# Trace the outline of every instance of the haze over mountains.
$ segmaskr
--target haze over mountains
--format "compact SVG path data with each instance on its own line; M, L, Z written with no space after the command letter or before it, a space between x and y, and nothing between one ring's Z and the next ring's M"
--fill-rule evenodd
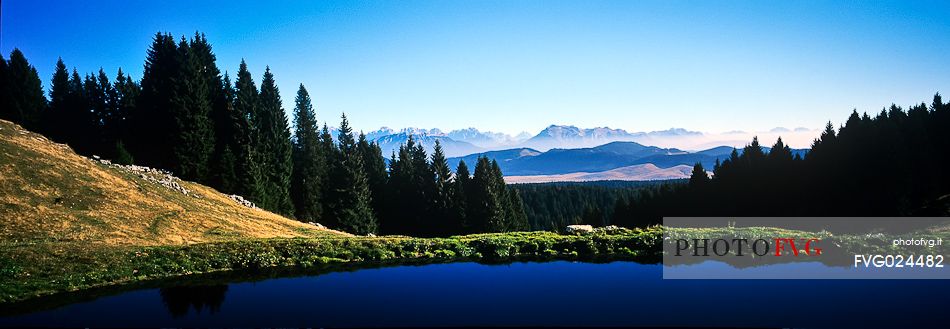
M387 127L365 133L367 139L380 145L385 157L390 158L411 137L431 154L436 141L440 142L448 159L449 166L454 170L461 159L470 165L476 163L478 157L484 156L497 161L509 182L541 182L607 180L646 180L687 178L691 171L684 168L700 162L707 170L712 170L715 161L727 159L734 148L740 149L757 136L762 146L772 145L778 137L794 149L792 153L802 155L821 131L801 127L793 129L778 127L762 132L731 131L723 133L707 133L678 128L646 132L632 132L607 127L583 128L567 125L551 125L534 136L525 132L513 135L468 128L445 132L437 128L430 129L412 128L394 129ZM331 127L331 133L336 139L337 131ZM768 153L769 147L762 147Z
M456 157L477 153L523 148L541 152L557 149L591 148L614 142L634 142L644 145L652 145L663 148L675 148L681 150L704 150L720 146L741 147L750 142L753 136L758 136L763 145L771 145L780 135L786 143L794 148L807 148L820 131L801 127L793 129L779 127L763 132L754 132L734 131L723 133L698 132L680 128L646 132L629 132L622 129L613 129L608 127L584 128L568 125L551 125L535 135L524 132L514 135L468 128L445 132L437 128L430 129L412 128L394 129L387 127L365 133L368 140L379 143L385 156L389 156L408 140L410 135L431 154L436 140L440 141L447 156ZM331 127L331 134L336 138L337 132Z
M614 170L619 168L649 164L658 169L672 168L683 165L691 166L696 163L700 163L708 170L712 169L717 159L721 161L729 157L733 149L729 146L721 146L705 150L690 152L674 148L664 148L643 145L635 142L612 142L598 147L569 149L552 149L544 152L529 148L520 148L485 152L447 159L450 167L455 168L462 159L467 163L474 163L478 158L483 156L497 161L506 176L560 175L582 173L596 173ZM619 180L637 180L645 176L639 171L635 177L623 177L612 172L611 176ZM804 156L806 149L792 149L793 154ZM689 177L680 175L673 175L655 179L672 179ZM771 148L763 147L763 151L769 152ZM690 173L686 170L685 175Z

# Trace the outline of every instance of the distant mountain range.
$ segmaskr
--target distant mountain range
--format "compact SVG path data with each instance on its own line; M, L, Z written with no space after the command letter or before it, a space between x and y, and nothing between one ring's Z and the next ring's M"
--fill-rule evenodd
M547 150L555 148L578 148L591 147L617 141L633 141L638 142L661 138L674 138L690 136L703 136L700 132L689 131L681 128L673 128L661 131L643 132L630 132L620 129L613 129L605 127L583 129L573 126L567 126L551 125L535 136L525 141L521 146L541 150Z
M441 142L451 168L455 169L462 159L472 168L481 155L497 161L506 177L513 182L528 182L580 180L642 180L683 178L683 172L688 176L691 166L698 162L711 171L717 159L721 161L728 158L736 145L745 144L741 140L753 134L737 131L717 135L726 138L727 144L691 151L673 147L646 146L661 144L669 145L671 141L702 141L706 144L713 143L717 140L705 138L714 135L677 128L647 132L632 132L604 127L584 129L573 126L550 125L535 136L524 133L514 136L502 133L480 131L474 128L455 130L446 133L439 129L408 128L397 130L386 127L366 133L367 139L380 144L384 157L388 158L412 136L416 142L424 146L428 154L432 153L436 141ZM804 128L788 129L780 127L765 133L761 136L796 136L806 139L812 131ZM806 149L793 149L793 153L804 155ZM769 144L768 139L760 139L765 144ZM332 133L336 139L337 132L333 129Z
M529 149L535 152L542 152L558 149L577 149L594 148L615 142L633 142L643 145L660 145L680 148L660 149L674 153L689 153L682 150L704 149L721 145L739 146L748 142L755 133L736 131L720 134L714 134L691 131L681 128L672 128L665 130L645 132L633 132L605 127L591 128L580 128L569 125L551 125L534 136L525 132L515 135L480 130L473 128L454 130L447 133L437 128L430 129L414 128L393 129L386 127L365 133L368 140L376 142L381 146L384 156L388 157L412 136L418 142L431 154L436 140L440 141L447 156L458 157L471 154L517 149ZM769 139L779 136L796 139L802 144L814 138L813 131L805 128L790 129L779 127L760 134L760 140L769 144ZM338 133L335 129L331 128L332 135L336 138ZM694 153L708 154L707 150ZM671 162L663 162L659 167ZM691 156L679 156L691 159Z
M659 169L673 168L682 165L691 166L697 162L702 163L707 170L712 170L716 160L726 160L734 149L726 145L696 152L689 152L673 148L662 148L654 146L647 146L634 142L611 142L597 147L570 149L552 149L545 152L530 148L520 148L471 154L463 157L448 158L449 165L454 169L462 159L468 164L474 164L478 157L484 156L496 160L506 176L558 175L584 173L596 173L614 170L619 168L650 164ZM795 149L793 153L804 155L805 150ZM618 176L616 172L604 175ZM763 148L766 153L770 148ZM617 177L613 179L623 180Z

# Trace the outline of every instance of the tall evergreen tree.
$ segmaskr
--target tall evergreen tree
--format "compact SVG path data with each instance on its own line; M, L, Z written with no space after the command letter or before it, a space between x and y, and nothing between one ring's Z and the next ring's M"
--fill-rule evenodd
M193 51L187 40L183 37L179 43L176 55L179 68L172 77L174 83L171 87L171 97L168 110L172 120L170 146L171 157L168 168L184 179L202 182L206 180L212 153L214 149L214 129L211 119L212 98L209 94L208 82L205 75L205 64Z
M469 206L468 218L470 226L475 232L497 232L504 231L506 227L505 213L504 204L506 199L503 191L499 190L495 174L490 160L486 157L479 157L475 170L473 180L472 197Z
M383 157L381 147L376 143L367 141L365 134L361 133L357 143L357 147L362 158L363 166L367 178L372 199L372 207L379 221L382 222L387 215L385 211L386 190L388 182L388 174L386 171L386 163Z
M210 107L208 113L209 121L213 137L213 141L207 166L211 171L203 181L220 189L221 175L213 171L218 168L222 168L221 162L235 162L234 151L234 145L229 144L233 139L222 134L221 130L226 130L218 125L232 126L233 122L229 120L219 120L222 118L227 117L233 105L233 92L229 95L225 93L225 82L222 78L221 72L217 66L216 57L210 44L203 33L196 32L189 42L190 64L201 69L190 78L205 86L203 93L207 98ZM234 169L234 164L224 166L229 172ZM229 155L223 154L227 145ZM228 157L222 161L220 157ZM232 179L229 184L237 181Z
M251 75L244 60L242 59L235 83L235 89L233 105L233 113L230 117L234 118L235 127L244 128L235 135L231 151L233 151L238 163L240 181L235 192L259 204L263 203L265 191L263 187L264 183L261 177L262 166L259 162L260 157L258 155L260 140L256 122L259 110L259 93Z
M339 157L330 174L331 193L328 197L328 210L332 212L333 222L342 230L357 234L376 234L378 227L377 221L371 205L372 201L367 178L365 174L362 161L351 129L345 115L343 114L338 136L339 144Z
M240 165L238 152L249 144L248 128L249 124L246 116L236 110L234 106L235 91L226 72L221 82L223 87L220 98L212 108L211 118L214 124L216 145L211 164L212 169L209 184L222 192L232 194L241 192L239 187L241 181L239 171Z
M103 69L101 67L97 75L86 75L84 82L84 87L86 95L86 102L91 112L93 123L91 127L92 136L89 136L88 143L90 152L102 156L107 156L106 152L112 152L114 147L108 147L105 145L114 145L115 141L107 138L106 132L112 123L111 98L113 93L111 84Z
M507 212L508 221L507 230L510 231L526 231L530 229L528 218L524 208L524 205L519 192L514 189L508 189ZM604 218L602 211L601 212L600 217Z
M172 156L172 143L175 124L174 116L170 114L172 96L180 66L178 48L173 36L169 34L156 33L147 54L141 86L140 98L137 102L138 106L131 119L131 137L127 145L137 161L144 165L158 168L171 169L175 157Z
M69 73L62 59L60 57L56 64L55 70L51 80L50 97L49 107L44 115L43 126L42 130L46 136L57 142L65 142L68 127L70 123L67 117L70 105L69 78Z
M130 123L130 118L136 110L137 101L141 92L140 86L131 77L127 77L120 68L113 86L114 95L112 101L113 113L110 125L110 131L106 131L115 141L115 149L111 156L116 160L121 159L130 163L132 158L130 153L125 146L125 141L129 140L130 131L129 127Z
M709 181L709 177L701 163L697 162L694 166L689 180L689 185L693 187L698 187L705 186Z
M303 221L319 221L323 211L322 203L323 180L326 174L325 163L317 124L309 93L301 83L296 96L294 113L295 131L293 143L293 171L291 187L292 200L294 204L296 219Z
M264 192L261 204L263 208L282 214L289 215L293 214L293 205L290 198L290 184L292 172L292 148L287 118L282 106L278 88L269 67L267 67L262 81L259 103L259 110L253 122L256 126L258 141L257 147L258 162L261 166L261 181L263 182Z
M432 235L436 230L432 216L435 190L435 175L428 161L428 157L422 144L417 142L413 136L409 136L407 142L399 148L398 157L391 160L390 173L390 194L388 212L392 218L387 218L388 222L385 227L387 233Z
M452 195L453 199L452 203L454 212L452 218L453 225L450 228L453 233L463 233L470 232L470 226L468 222L469 201L472 193L471 175L467 165L464 160L460 160L454 176L453 187L454 191Z
M74 68L67 85L67 92L65 112L61 114L64 121L62 133L62 142L66 143L72 147L78 153L85 155L91 155L96 140L97 130L96 122L87 97L86 83Z
M448 165L443 149L439 140L436 140L433 152L431 159L430 170L434 175L434 187L430 202L430 206L432 210L429 215L429 225L435 234L443 234L450 231L452 225L450 222L452 215L454 189L452 183L452 172Z
M18 48L14 48L10 55L9 61L4 61L3 70L3 76L0 76L3 80L4 99L0 100L2 107L0 111L0 118L12 121L32 130L36 130L39 126L39 122L47 103L39 76L36 69L29 63L23 54Z

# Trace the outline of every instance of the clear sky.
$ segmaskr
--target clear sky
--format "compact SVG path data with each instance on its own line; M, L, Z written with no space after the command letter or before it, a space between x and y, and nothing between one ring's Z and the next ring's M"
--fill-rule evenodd
M345 110L356 129L371 130L381 127L437 127L445 130L467 127L506 132L537 131L550 124L570 124L582 127L606 126L640 132L678 127L701 131L766 130L777 126L818 128L829 119L840 124L853 108L875 112L893 102L904 105L930 100L937 90L950 95L950 2L878 1L358 1L70 1L8 0L2 1L2 51L5 57L18 46L38 70L47 88L57 56L69 66L88 73L103 67L113 77L118 67L141 79L146 48L156 31L191 36L196 30L206 33L214 47L220 69L234 73L244 57L259 84L266 64L273 70L288 112L299 82L305 84L313 97L319 120L337 123Z

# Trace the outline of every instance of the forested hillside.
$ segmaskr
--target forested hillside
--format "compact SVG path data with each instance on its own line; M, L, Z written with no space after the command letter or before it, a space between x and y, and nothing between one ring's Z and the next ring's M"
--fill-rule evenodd
M302 84L296 92L292 135L273 74L267 67L258 86L243 59L234 80L218 68L212 47L203 34L177 40L170 34L156 33L146 55L144 75L139 81L119 70L113 81L101 68L97 73L81 75L75 68L70 71L62 59L57 62L47 99L39 75L20 50L14 49L8 60L0 58L0 93L3 97L0 116L69 146L81 155L97 155L120 164L136 164L170 171L181 178L208 185L224 193L242 195L264 209L306 222L319 222L330 227L358 234L442 235L481 232L502 232L528 229L519 194L506 186L497 163L486 158L477 159L472 175L466 164L460 163L453 176L440 145L436 144L431 156L411 138L387 164L378 145L353 132L344 114L335 141L324 119L321 131L308 92Z
M950 173L945 168L950 159L950 107L937 93L930 104L922 103L904 109L896 105L885 108L873 116L855 111L838 130L830 122L804 158L795 156L779 139L767 154L756 138L740 152L734 151L729 159L714 166L711 179L701 165L695 165L689 184L642 191L635 197L618 204L617 224L631 226L660 223L663 216L946 216L950 213Z

